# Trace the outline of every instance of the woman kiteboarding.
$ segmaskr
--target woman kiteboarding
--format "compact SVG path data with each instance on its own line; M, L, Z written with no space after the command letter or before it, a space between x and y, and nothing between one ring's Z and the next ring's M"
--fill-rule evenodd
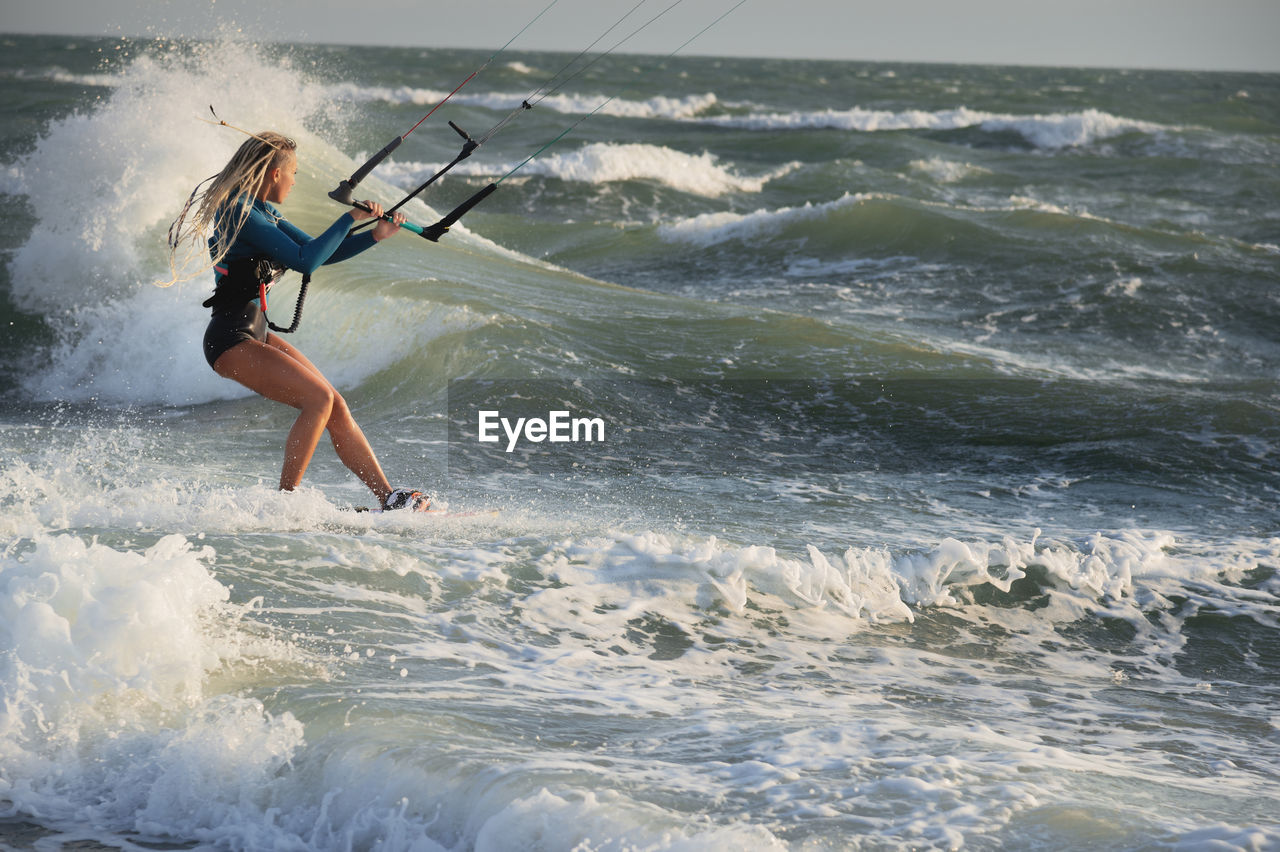
M309 275L320 266L349 259L398 232L405 219L402 213L384 217L382 205L369 201L358 203L315 238L285 220L273 206L284 202L294 185L297 168L296 143L277 132L252 133L219 173L195 188L169 232L170 258L184 240L196 242L207 233L216 291L204 304L213 310L203 341L205 358L216 373L241 384L268 399L299 409L299 414L288 435L279 488L289 492L299 485L322 435L327 430L339 459L374 493L383 509L427 510L430 500L419 491L392 488L342 396L309 359L271 330L286 332L296 330ZM285 269L300 271L304 278L293 326L285 330L268 322L265 312L266 292ZM373 230L349 235L352 224L376 218Z
M293 490L301 481L323 431L328 431L339 459L373 491L383 509L427 510L430 500L419 491L392 488L345 401L315 365L272 331L293 332L298 326L310 274L321 265L346 260L405 228L435 243L463 216L497 189L499 185L616 98L610 96L528 157L461 203L438 222L425 228L408 222L397 208L418 195L521 113L549 96L680 4L676 0L617 43L585 63L579 63L594 46L643 5L641 0L478 140L452 122L448 123L466 141L459 155L387 211L374 201L355 202L351 190L409 135L557 2L552 0L531 21L406 132L389 143L328 195L351 209L315 239L284 219L273 205L283 203L292 188L297 167L296 146L293 140L274 132L252 134L220 172L196 187L169 231L170 259L176 275L176 250L186 240L196 245L206 233L215 276L215 294L203 304L213 310L204 338L204 356L217 374L236 381L263 396L300 410L287 438L280 490ZM304 274L292 327L280 328L266 319L266 292L285 268ZM680 45L671 57L747 1L739 1ZM372 230L351 229L350 225L374 221Z

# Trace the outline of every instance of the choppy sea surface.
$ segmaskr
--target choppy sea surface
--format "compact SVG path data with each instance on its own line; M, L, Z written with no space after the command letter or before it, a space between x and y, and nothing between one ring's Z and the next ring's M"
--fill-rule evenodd
M14 848L417 850L1277 849L1280 830L1280 75L607 56L544 98L404 210L428 224L614 95L613 100L513 175L436 245L406 234L315 276L296 343L340 387L395 483L429 489L459 517L355 514L370 499L324 441L299 492L274 490L292 413L214 375L200 356L209 275L166 288L165 231L195 183L218 170L243 137L203 122L211 105L233 126L284 131L300 143L299 181L283 212L315 234L342 212L325 194L489 58L490 52L4 36L0 68L0 636L0 842ZM356 195L391 202L459 153L449 119L478 137L574 57L505 51L364 181ZM481 411L600 419L604 441L480 443L477 417ZM273 292L274 313L291 308L296 276Z

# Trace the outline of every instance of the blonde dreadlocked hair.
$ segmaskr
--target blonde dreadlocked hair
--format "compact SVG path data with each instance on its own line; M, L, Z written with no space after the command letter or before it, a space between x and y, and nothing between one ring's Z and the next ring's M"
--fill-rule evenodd
M213 267L225 257L251 212L253 199L257 197L267 177L274 168L285 166L289 158L296 155L296 142L272 130L250 135L220 172L197 185L178 216L169 227L168 238L170 253L171 280L160 285L169 286L179 281L179 268L186 268L189 261L207 248L211 260L196 271L180 278L184 281ZM211 245L204 244L211 229L217 240ZM187 249L179 263L178 252L185 242Z

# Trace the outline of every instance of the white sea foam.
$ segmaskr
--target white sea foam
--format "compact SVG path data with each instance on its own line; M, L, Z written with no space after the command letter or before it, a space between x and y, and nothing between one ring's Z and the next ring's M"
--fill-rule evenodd
M422 106L433 106L449 95L449 91L407 86L387 86L365 85L348 81L336 83L330 83L326 88L328 96L336 101L342 101L358 103L373 102L381 102ZM460 93L453 98L461 104L465 96ZM512 108L520 105L518 99L512 104Z
M259 700L208 691L209 674L230 665L243 665L253 653L235 635L236 607L227 606L228 589L211 576L212 549L192 547L182 536L168 535L145 549L119 550L71 535L36 533L29 542L11 547L0 562L0 683L5 699L0 716L0 794L9 808L53 822L93 823L97 833L128 832L156 838L175 837L248 848L318 841L312 848L345 848L369 834L387 836L395 808L366 800L346 824L324 819L324 797L313 797L293 765L305 752L303 725L288 712L270 714ZM421 836L422 822L410 836Z
M590 113L598 109L600 114L628 118L688 119L699 115L715 106L719 102L713 93L694 94L679 97L655 96L641 101L595 93L556 94L535 96L531 102L536 108L574 115ZM364 85L352 83L339 83L329 85L328 90L334 98L358 103L376 101L394 104L433 105L448 95L447 91L408 86L389 87ZM471 105L502 112L518 109L531 93L474 92L464 89L451 98L451 103Z
M31 738L39 731L56 731L64 718L92 707L105 695L127 691L162 708L187 704L201 697L204 674L221 662L221 654L207 642L200 629L200 618L227 599L227 590L210 576L207 564L213 553L206 548L193 549L182 536L167 536L143 552L123 552L70 535L37 535L30 548L4 554L0 575L5 579L0 603L0 646L7 650L2 674L8 696L0 729L10 745Z
M190 836L202 827L217 828L236 822L233 811L262 794L301 741L301 726L287 713L273 717L256 701L206 693L209 673L242 662L270 647L235 630L241 608L228 605L228 589L211 575L212 549L192 546L183 535L166 535L148 547L118 549L74 535L37 532L12 543L0 559L0 689L6 698L0 716L0 795L15 810L53 820L89 821L104 829Z
M536 105L567 114L585 114L597 109L602 114L618 117L682 120L751 130L830 129L863 132L882 132L908 130L954 130L975 127L991 132L1015 132L1036 147L1049 149L1080 146L1128 133L1154 134L1185 129L1111 114L1091 108L1077 112L1022 115L982 111L963 106L941 110L879 110L860 108L788 112L759 110L743 115L704 115L721 103L717 96L711 92L674 98L659 96L639 101L596 93L558 93L536 99ZM377 101L421 105L436 104L449 92L408 86L391 87L338 83L328 87L334 97L357 102ZM452 97L455 102L499 110L517 109L528 93L475 93L463 91Z
M830 129L860 132L878 132L908 130L953 130L974 127L990 132L1014 131L1035 147L1050 149L1082 146L1127 133L1153 134L1181 129L1156 123L1116 116L1094 109L1072 113L1025 115L989 113L964 107L939 111L916 110L897 111L871 110L856 107L848 110L827 110L807 112L759 112L743 116L720 116L700 118L702 122L723 126L759 130L800 129Z
M708 152L690 154L665 147L638 143L592 143L572 151L552 152L532 161L521 169L520 175L541 175L567 181L598 184L636 180L654 181L681 191L708 197L718 197L731 192L759 193L767 183L798 168L799 163L791 163L759 176L743 176ZM388 178L405 187L413 187L432 175L444 164L407 162L387 163L383 172ZM491 176L509 171L516 163L497 165L479 162L464 162L452 170L450 174L478 176Z
M731 192L759 193L765 184L798 167L798 163L788 164L760 177L739 176L719 162L715 155L705 152L693 155L663 147L644 144L593 143L575 151L555 154L530 164L528 171L566 180L594 183L643 179L657 181L683 191L708 197L715 197Z
M441 807L474 849L501 848L514 835L534 849L572 848L613 836L632 849L715 849L726 843L764 849L786 848L761 826L693 826L679 813L602 788L591 775L542 774L535 766L526 781L460 771L452 761L422 765L380 755L387 742L348 724L302 723L291 712L271 713L260 700L210 690L210 675L222 667L246 663L249 644L232 641L236 608L227 605L228 589L211 576L212 548L193 548L182 536L170 535L144 550L119 550L73 536L38 533L0 561L0 685L7 699L0 717L0 794L10 809L52 822L92 822L97 839L109 840L116 832L244 848L287 847L333 850L378 844L393 849L439 850ZM344 710L348 723L359 702Z
M576 542L546 565L563 586L539 593L528 611L535 623L555 623L599 593L603 600L625 587L633 604L615 613L599 613L583 621L583 630L608 634L638 612L662 612L676 620L686 619L662 601L677 602L677 609L713 595L734 612L743 613L749 599L757 593L779 598L794 607L832 614L846 631L855 623L912 621L919 608L964 606L975 588L988 586L1008 593L1033 567L1044 575L1054 605L1036 613L1045 623L1074 621L1089 609L1141 625L1146 610L1164 608L1174 587L1204 603L1275 622L1280 609L1245 590L1232 588L1257 562L1280 554L1280 540L1238 545L1230 557L1205 561L1202 555L1182 552L1176 537L1166 532L1128 532L1113 536L1098 534L1079 541L1044 542L1037 531L1023 541L1007 535L1001 542L945 540L919 553L895 553L887 549L852 547L831 556L810 545L805 557L789 556L767 546L736 547L717 540L685 541L655 534Z
M120 77L111 73L74 73L58 66L41 71L19 70L15 76L20 80L33 79L73 85L77 85L89 87L114 88L122 84Z
M640 101L636 101L623 98L581 94L568 95L556 94L540 100L539 105L567 114L583 114L599 109L600 114L618 117L634 118L687 119L692 118L714 107L718 101L713 93L703 93L674 98L663 96L657 96Z
M959 162L938 157L927 160L915 160L908 164L910 169L927 175L939 183L946 184L958 183L970 177L990 174L989 170L967 163Z
M658 233L663 239L708 246L731 240L751 241L775 232L778 227L796 223L817 220L827 217L833 212L860 204L879 195L846 193L838 199L818 204L807 203L802 206L759 210L746 214L723 212L703 214L659 226Z
M619 847L641 849L793 848L771 829L803 814L843 824L854 818L878 839L954 845L1008 830L1091 779L1158 792L1175 781L1200 797L1250 789L1256 774L1224 765L1201 784L1128 752L1101 756L1039 742L1037 714L1017 707L981 723L952 715L951 702L923 700L941 679L982 706L1004 706L1000 683L1026 676L897 644L897 626L949 613L948 629L988 630L998 620L1002 655L1040 655L1036 675L1076 685L1051 699L1064 726L1097 711L1091 690L1116 689L1118 666L1140 647L1142 667L1168 666L1182 645L1181 623L1203 610L1275 624L1280 612L1269 592L1240 584L1259 563L1280 558L1280 541L1197 542L1156 530L1045 541L1033 531L999 540L946 538L912 551L860 545L792 551L692 534L578 531L560 519L524 517L510 534L422 534L421 522L341 514L317 493L170 484L149 468L152 449L126 426L35 442L0 475L6 532L17 540L0 558L0 681L7 699L0 725L0 793L20 813L91 822L104 842L117 833L233 847L499 848L514 837L531 849ZM1130 649L1049 652L1091 613L1128 623L1137 635ZM195 527L219 550L178 534L111 546L47 526L128 530L132 519L141 529ZM301 633L340 629L331 655L271 636L280 617ZM974 606L974 596L1002 590L1016 598L1020 581L1035 584L1036 607ZM1189 822L1197 837L1276 838L1271 828ZM726 820L696 815L733 796L750 796L759 813ZM525 702L545 709L526 732L486 729L485 718L521 718ZM661 730L714 757L682 762L667 757ZM234 606L227 599L256 581L270 600ZM742 684L738 668L764 665L774 674ZM291 685L283 708L278 697L282 669ZM1117 832L1121 813L1096 818Z

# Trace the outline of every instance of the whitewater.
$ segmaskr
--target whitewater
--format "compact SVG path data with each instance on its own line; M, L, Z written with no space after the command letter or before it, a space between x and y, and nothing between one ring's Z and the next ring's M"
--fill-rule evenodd
M298 492L274 489L292 413L214 375L200 353L208 275L170 285L165 231L193 186L223 165L241 137L201 121L211 104L233 125L282 131L299 142L298 184L282 212L313 234L342 212L325 194L488 58L478 51L261 44L0 36L0 190L8 208L0 244L0 845L15 849L449 850L1268 849L1280 846L1280 273L1280 79L1276 75L610 56L515 121L404 211L427 225L615 94L612 102L514 175L436 245L406 234L314 277L297 344L346 396L394 483L429 489L456 517L355 513L371 499L324 442ZM512 51L483 72L362 184L360 195L392 202L458 153L449 119L479 136L572 56ZM515 419L564 411L602 421L603 442L480 442L476 413L493 410ZM292 305L296 275L273 290L273 304Z

